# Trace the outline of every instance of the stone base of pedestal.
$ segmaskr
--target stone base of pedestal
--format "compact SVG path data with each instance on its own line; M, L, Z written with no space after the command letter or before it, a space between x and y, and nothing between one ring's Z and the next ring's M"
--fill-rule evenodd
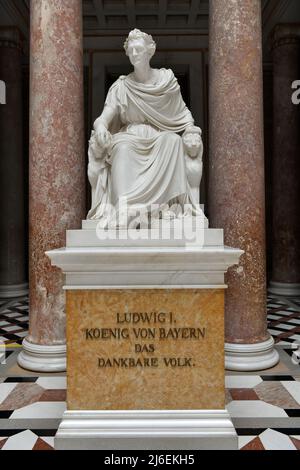
M0 298L3 299L7 299L21 297L26 296L28 293L28 283L23 283L25 284L9 285L0 285Z
M238 450L238 444L237 435L227 410L187 411L144 411L66 411L55 439L55 449L60 450L176 450Z
M58 345L40 345L34 344L30 342L25 338L23 341L23 349L18 357L18 362L19 366L27 370L38 372L62 372L66 371L66 344Z
M241 344L225 343L225 369L236 371L253 371L264 370L275 366L279 361L279 357L278 353L274 348L274 341L271 336L267 341L261 343L249 344Z
M269 293L278 295L283 296L300 296L300 283L289 283L275 282L271 281L268 289Z
M167 224L163 224L157 229L111 233L97 229L95 222L84 222L82 230L67 232L67 247L47 253L55 266L60 267L66 275L66 293L68 376L67 410L56 437L56 449L237 449L237 436L225 407L224 346L224 274L230 265L237 263L242 251L223 246L223 231L209 229L205 226L199 231L182 229L194 229L192 224L178 221L169 237Z

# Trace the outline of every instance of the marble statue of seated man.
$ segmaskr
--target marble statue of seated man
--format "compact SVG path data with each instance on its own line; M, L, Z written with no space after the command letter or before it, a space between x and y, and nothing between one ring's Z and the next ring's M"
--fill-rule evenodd
M92 207L88 215L88 219L100 220L102 228L117 227L122 228L127 227L131 216L137 209L145 214L158 217L171 219L185 214L185 207L189 207L189 215L199 215L199 190L202 174L202 159L203 147L200 128L195 126L193 117L182 98L179 85L171 69L155 69L150 67L150 61L156 50L156 45L151 36L136 29L131 31L124 45L125 50L134 69L129 75L120 77L111 87L108 93L103 112L95 122L89 146L89 163L88 174L92 189Z

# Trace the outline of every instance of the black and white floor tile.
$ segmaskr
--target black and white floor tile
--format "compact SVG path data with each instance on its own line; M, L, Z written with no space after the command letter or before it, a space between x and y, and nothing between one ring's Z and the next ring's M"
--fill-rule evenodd
M271 296L268 299L268 327L277 345L294 346L300 345L300 303L299 298L286 298Z
M280 363L271 370L248 374L228 372L226 376L226 390L227 406L239 437L239 448L243 450L300 450L300 358L296 354L300 337L300 298L288 299L272 296L268 297L268 315L269 329L275 340L277 349L280 355ZM2 363L0 367L0 450L53 450L55 434L66 406L66 381L65 374L35 374L20 369L17 364L17 358L23 338L28 332L28 302L26 298L0 302L0 327Z
M20 347L24 338L27 334L28 330L29 315L28 310L29 309L28 302L28 298L26 297L20 299L0 300L0 344L4 344L11 347Z

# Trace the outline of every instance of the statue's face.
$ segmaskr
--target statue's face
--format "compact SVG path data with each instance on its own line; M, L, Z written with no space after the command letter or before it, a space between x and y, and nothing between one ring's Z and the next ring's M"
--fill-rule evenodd
M148 50L143 39L137 39L135 40L131 40L128 45L127 50L127 54L129 58L131 63L134 67L139 66L137 67L141 67L145 64L149 63L150 58L149 55Z

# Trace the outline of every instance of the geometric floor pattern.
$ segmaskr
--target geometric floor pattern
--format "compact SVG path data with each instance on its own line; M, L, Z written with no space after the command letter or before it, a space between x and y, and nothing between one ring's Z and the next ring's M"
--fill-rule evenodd
M272 369L251 373L226 372L226 391L227 407L239 437L239 449L244 450L300 450L300 298L284 298L271 295L268 299L268 321L269 331L273 335L280 358L280 363ZM63 413L66 408L66 381L65 374L35 374L17 367L17 358L23 337L28 333L28 301L26 297L18 300L0 301L0 363L2 353L2 362L0 366L0 450L53 450L54 438Z
M299 342L300 345L300 298L283 298L269 297L268 302L268 329L273 336L277 345L287 345Z
M22 343L23 339L27 334L28 330L28 323L29 319L28 308L28 299L29 298L25 297L17 300L12 299L8 300L0 300L0 342L10 346L11 347L20 347Z

